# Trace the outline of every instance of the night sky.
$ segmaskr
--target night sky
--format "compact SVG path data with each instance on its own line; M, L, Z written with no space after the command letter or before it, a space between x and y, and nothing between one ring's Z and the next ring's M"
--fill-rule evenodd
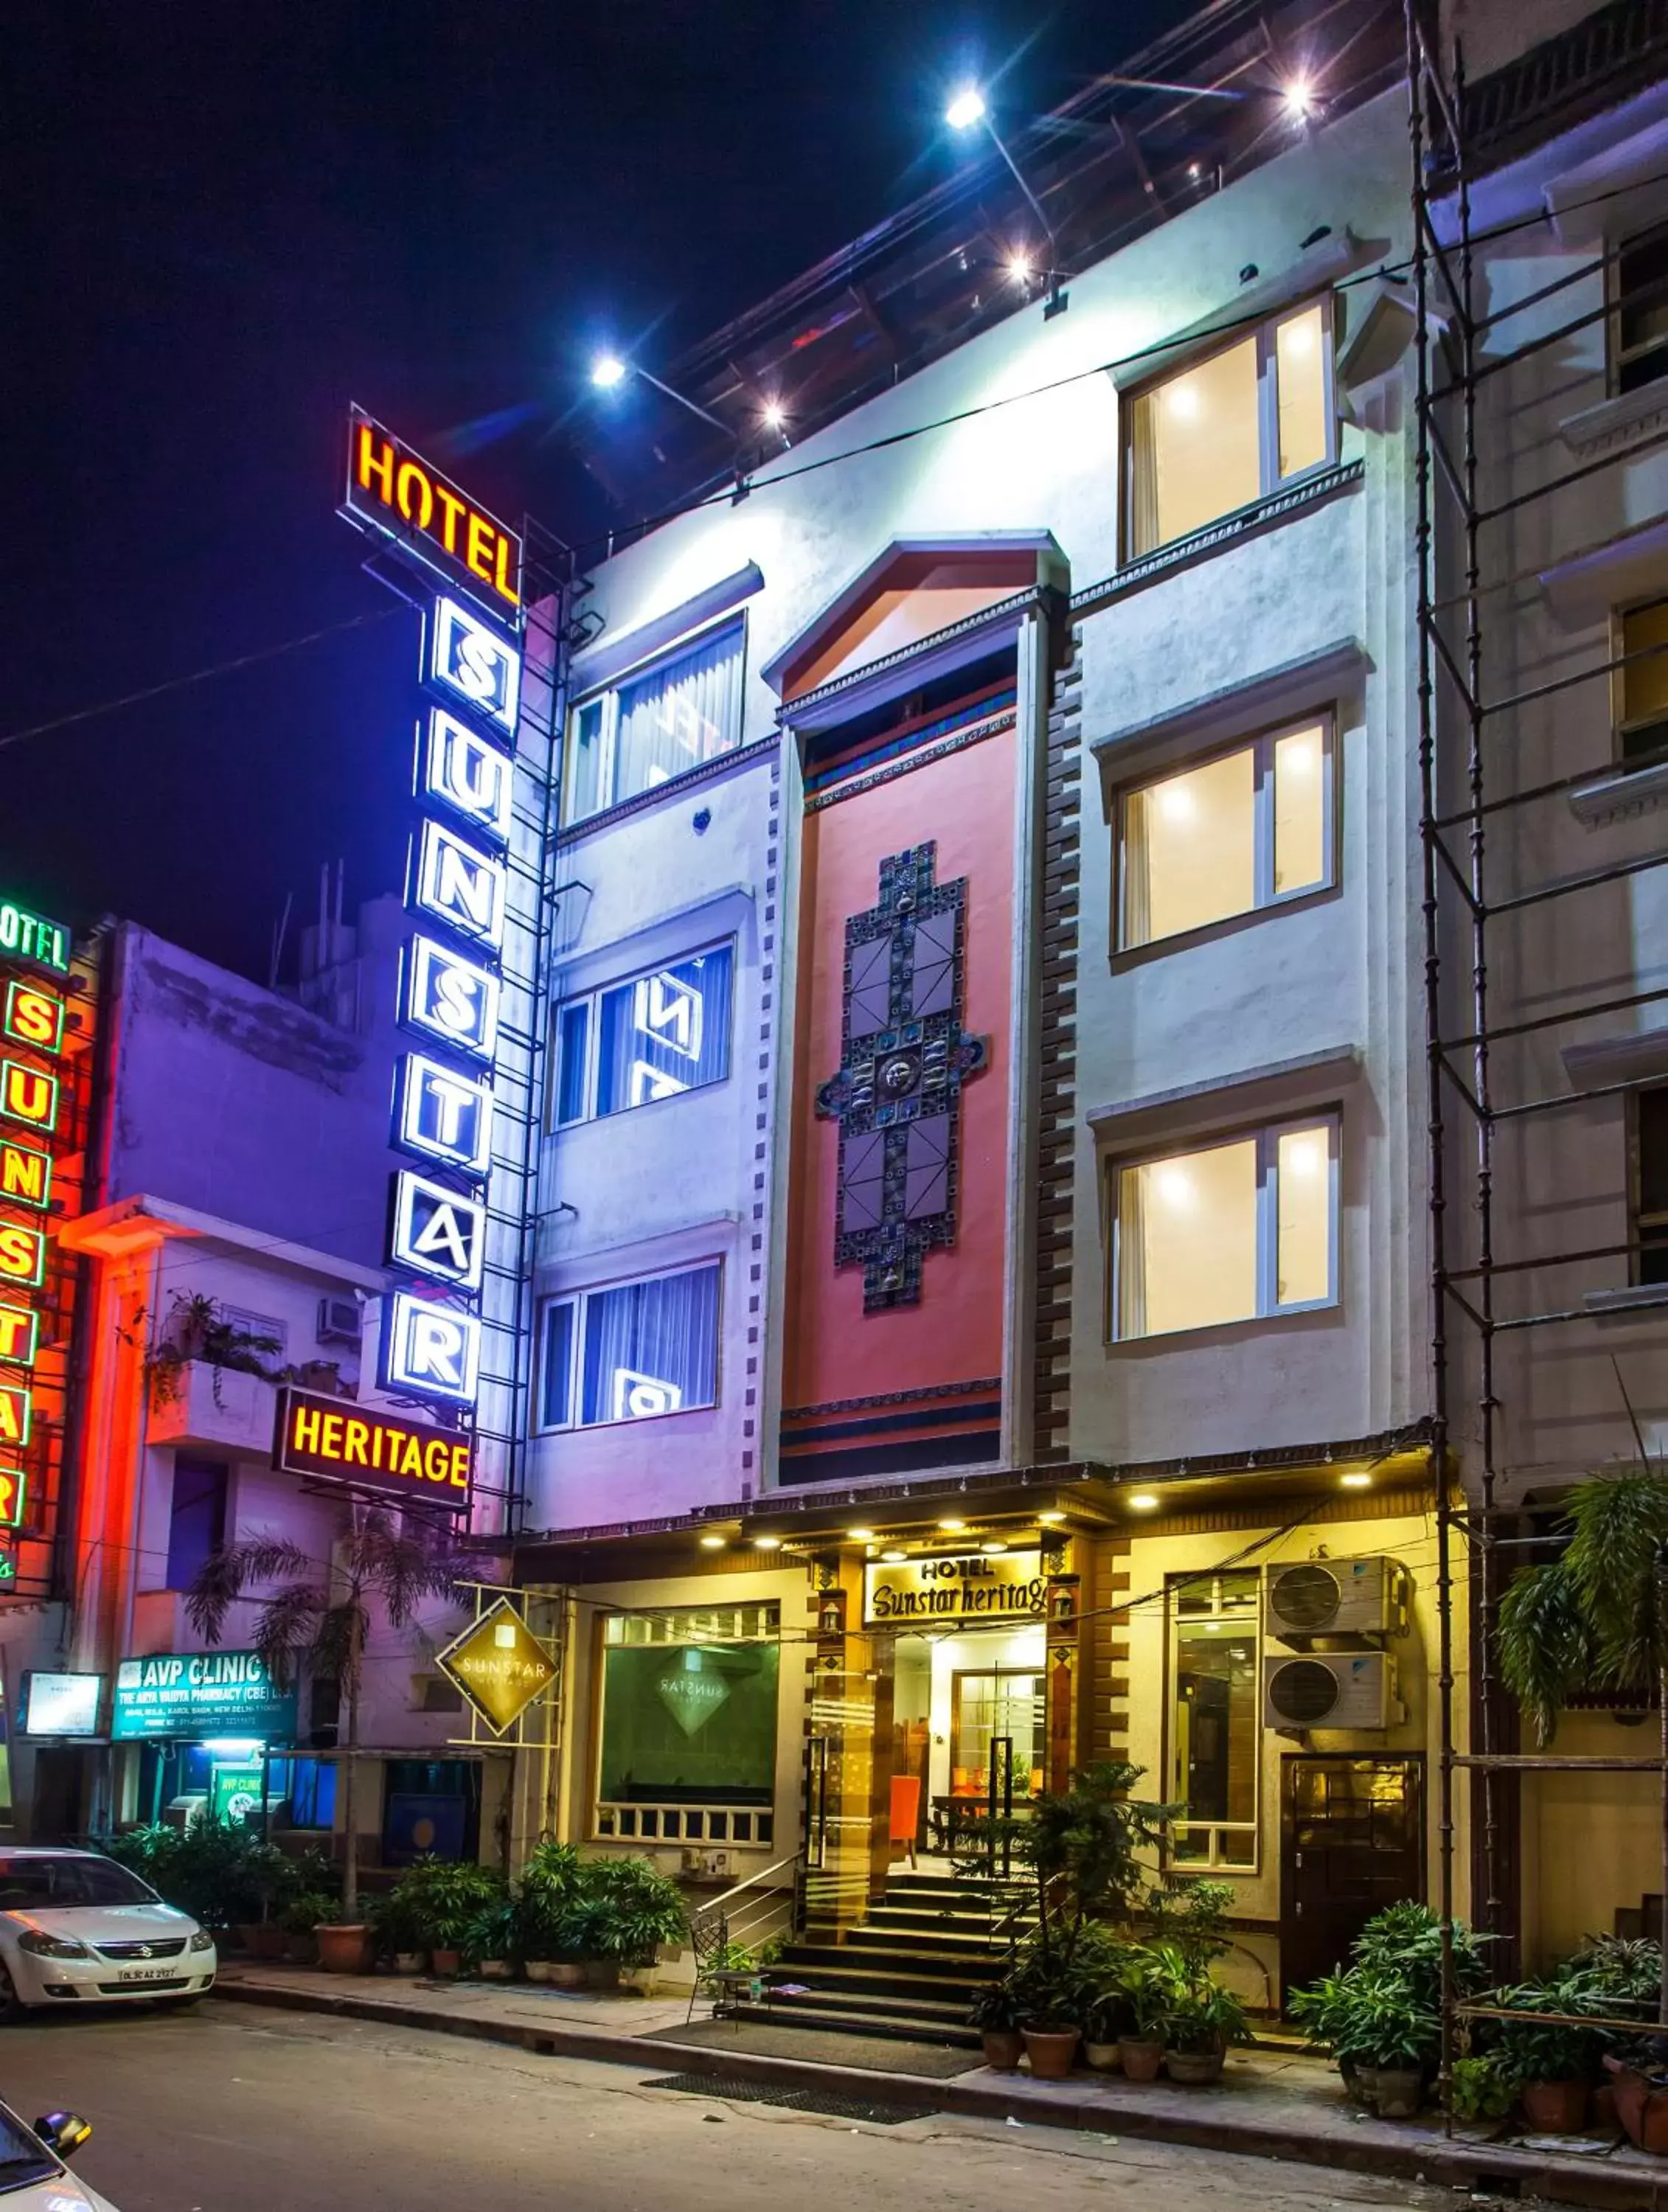
M1024 0L622 0L597 8L521 0L63 0L8 15L5 270L5 574L0 608L0 887L81 925L113 911L264 980L272 926L289 892L310 914L321 860L346 859L348 904L398 885L404 868L417 620L358 569L364 544L337 517L349 400L363 404L496 509L581 540L611 520L562 441L594 349L607 343L654 367L945 175L960 155L940 123L946 94L967 76L996 82L995 109L1016 130L1187 12L1171 0L1039 14ZM137 707L8 744L12 733L364 615L365 626Z

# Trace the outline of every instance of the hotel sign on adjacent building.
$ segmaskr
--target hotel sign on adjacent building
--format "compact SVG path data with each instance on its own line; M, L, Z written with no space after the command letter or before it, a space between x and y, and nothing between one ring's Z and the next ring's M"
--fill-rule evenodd
M279 1389L272 1465L282 1472L333 1480L462 1511L468 1507L473 1448L471 1438L428 1424L383 1414L342 1400L286 1388Z
M929 1621L939 1626L986 1623L1004 1618L1040 1619L1045 1612L1047 1585L1038 1549L987 1554L982 1553L917 1558L898 1562L872 1562L865 1567L865 1625L890 1626Z

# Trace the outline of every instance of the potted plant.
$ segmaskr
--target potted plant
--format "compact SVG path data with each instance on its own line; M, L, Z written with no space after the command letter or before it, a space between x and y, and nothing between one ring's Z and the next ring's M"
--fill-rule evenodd
M1385 1909L1367 1923L1351 1948L1349 1966L1289 1995L1288 2010L1314 2046L1330 2049L1348 2089L1385 2117L1409 2117L1417 2111L1434 2073L1440 2052L1443 1936L1441 1919L1429 1907L1409 1899ZM1455 1921L1449 1937L1456 1986L1462 1994L1474 1993L1487 1983L1482 1938Z
M1017 1962L1012 1976L1024 2048L1034 2078L1059 2081L1070 2075L1081 2034L1081 2023L1088 1996L1075 1961L1060 1944L1044 1941L1041 1930Z
M1118 2038L1123 2071L1131 2081L1144 2083L1156 2080L1163 2063L1165 2049L1164 2029L1169 1993L1153 1954L1142 1946L1132 1948L1119 1978L1128 2008L1129 2026Z
M1537 2133L1578 2133L1586 2123L1592 2084L1598 2069L1599 2038L1592 2028L1571 2024L1568 2015L1595 2008L1578 1968L1499 1991L1499 2005L1523 2015L1564 2015L1541 2020L1521 2016L1501 2023L1498 2045L1500 2070L1516 2086L1529 2126Z
M1133 2030L1134 2014L1127 1990L1119 1981L1114 1981L1090 1994L1086 2006L1083 2023L1084 2054L1088 2065L1095 2070L1111 2072L1121 2070L1123 2063L1120 2038Z
M374 1613L397 1632L411 1627L425 1601L456 1600L458 1583L470 1570L464 1558L429 1537L406 1534L399 1521L380 1507L355 1507L353 1528L329 1561L320 1561L288 1538L261 1536L217 1547L205 1560L187 1593L186 1609L192 1626L210 1646L220 1644L232 1606L259 1593L259 1606L251 1640L277 1683L288 1683L299 1664L339 1685L344 1724L343 1808L344 1856L341 1907L319 1929L320 1958L328 1971L367 1972L370 1963L370 1932L360 1912L356 1807L363 1661Z
M513 1976L520 1923L515 1902L506 1894L479 1908L466 1933L465 1954L475 1961L484 1978L507 1980Z
M1250 2044L1252 2039L1244 2006L1238 1996L1207 1974L1202 1981L1185 1975L1172 1981L1164 2017L1166 2070L1177 2083L1212 2084L1221 2081L1228 2045Z
M503 1901L505 1892L502 1877L495 1870L473 1863L424 1858L409 1870L401 1885L411 1901L415 1923L436 1978L453 1978L461 1971L473 1935L486 1911Z
M1515 2086L1501 2069L1495 2053L1457 2057L1451 2068L1450 2102L1454 2118L1467 2123L1487 2122L1506 2118L1516 2101Z
M575 1986L582 1981L582 1963L569 1944L575 1932L573 1909L577 1899L581 1862L578 1847L545 1838L530 1852L514 1894L517 1923L512 1953L521 1960L529 1981L545 1984L571 1972Z
M317 1937L320 1923L327 1920L335 1910L335 1900L326 1893L304 1892L292 1899L283 1911L280 1919L285 1937L285 1955L291 1964L309 1965L316 1963L320 1955Z
M680 1950L689 1937L682 1893L676 1881L641 1857L622 1856L581 1863L571 1920L563 1931L565 1942L580 1948L587 1962L589 1984L600 1988L617 1986L623 1969L647 1969L656 1964L663 1949Z
M408 1975L422 1972L425 1959L412 1899L399 1882L393 1889L370 1898L365 1910L375 1954L390 1963L395 1972Z
M985 2065L996 2070L1017 2071L1024 2050L1018 2002L1009 1982L1005 1978L976 1991L968 2015L968 2023L980 2032Z

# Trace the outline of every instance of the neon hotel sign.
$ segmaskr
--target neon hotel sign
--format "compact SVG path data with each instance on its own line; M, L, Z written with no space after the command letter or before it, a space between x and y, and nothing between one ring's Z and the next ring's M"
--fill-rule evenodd
M24 1522L28 1507L28 1479L24 1459L33 1427L33 1376L41 1322L34 1296L45 1280L47 1243L46 1218L52 1199L52 1154L46 1146L58 1129L62 1088L55 1065L64 1046L65 1002L58 992L32 978L13 977L0 992L0 1528L15 1529ZM69 931L0 899L0 951L64 972L69 967ZM11 1561L0 1563L0 1580L10 1579Z
M357 409L350 416L348 519L390 537L456 588L436 592L426 608L420 678L428 695L417 735L415 787L424 813L412 845L405 902L417 925L403 958L399 1018L420 1047L402 1055L396 1073L393 1139L417 1164L393 1176L387 1259L414 1284L387 1295L381 1326L381 1382L390 1390L471 1408L477 1400L493 1109L492 1081L502 995L499 969L507 920L514 753L522 659L515 641L478 610L487 605L512 626L519 621L521 542Z

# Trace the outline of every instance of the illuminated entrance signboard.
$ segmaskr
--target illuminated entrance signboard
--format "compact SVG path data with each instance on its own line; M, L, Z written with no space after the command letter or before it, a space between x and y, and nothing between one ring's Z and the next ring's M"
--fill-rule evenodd
M454 578L509 622L520 617L522 539L357 407L350 410L347 485L344 512L357 526L394 538L438 573Z
M461 1512L468 1507L473 1453L472 1439L454 1431L358 1407L352 1402L286 1388L279 1390L273 1456L275 1468L421 1500Z
M995 1553L924 1557L892 1563L874 1562L864 1567L865 1625L898 1625L924 1620L943 1625L1043 1617L1046 1602L1046 1579L1042 1571L1039 1550L1032 1549Z
M533 1702L548 1689L558 1673L556 1662L527 1626L509 1597L501 1597L478 1621L436 1656L435 1664L449 1677L496 1736L503 1737Z

